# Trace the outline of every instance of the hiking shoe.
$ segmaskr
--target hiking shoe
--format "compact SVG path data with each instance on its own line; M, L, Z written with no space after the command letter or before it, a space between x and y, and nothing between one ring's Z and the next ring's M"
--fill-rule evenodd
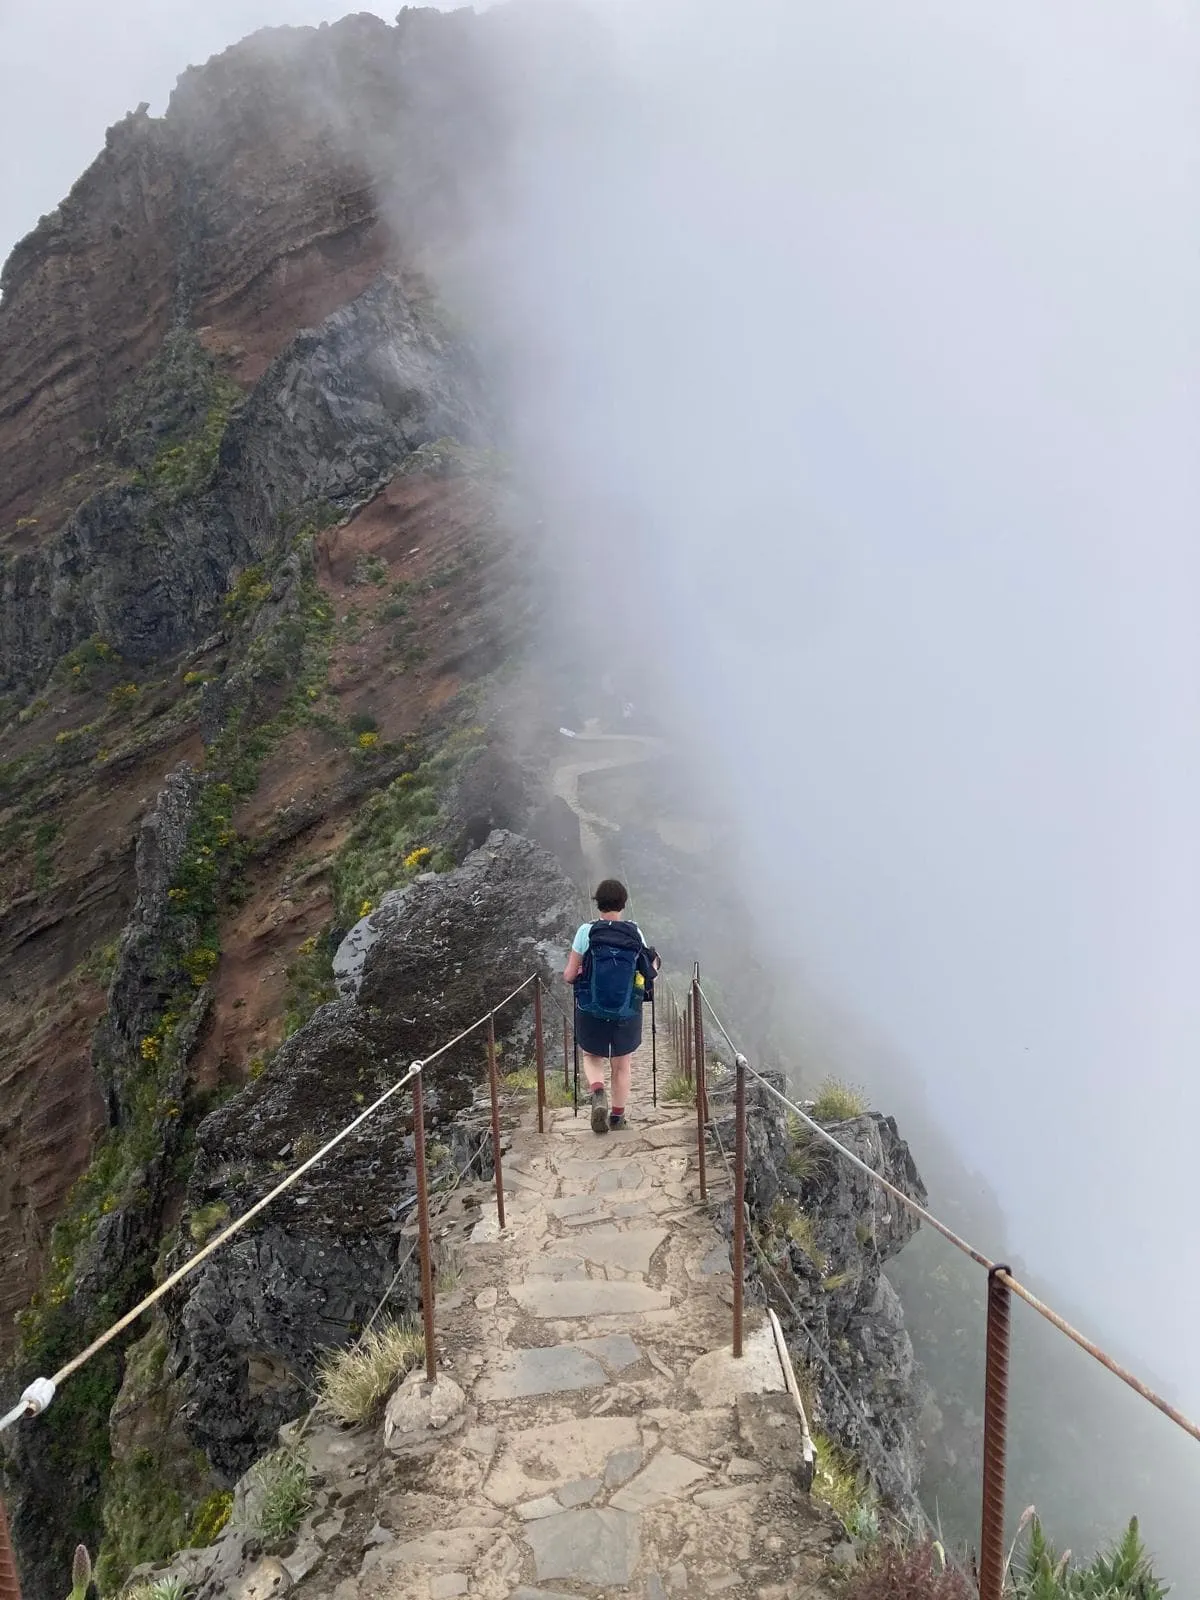
M593 1089L591 1093L591 1125L595 1133L602 1134L607 1132L609 1126L608 1103L605 1087L602 1085Z
M623 1110L621 1113L611 1112L609 1115L609 1126L610 1130L626 1129L628 1126L626 1114Z

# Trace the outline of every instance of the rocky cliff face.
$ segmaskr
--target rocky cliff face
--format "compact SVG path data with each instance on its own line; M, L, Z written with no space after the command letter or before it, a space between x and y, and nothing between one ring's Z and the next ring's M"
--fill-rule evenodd
M913 1238L918 1226L912 1215L795 1121L791 1126L781 1103L752 1081L748 1089L747 1199L758 1248L747 1247L747 1267L758 1294L777 1310L816 1402L816 1426L852 1450L885 1499L903 1513L915 1505L922 1464L920 1421L929 1390L917 1366L901 1303L883 1268ZM868 1113L831 1125L830 1132L853 1153L921 1204L928 1199L918 1171L893 1119ZM733 1151L732 1075L727 1072L710 1097L726 1151Z

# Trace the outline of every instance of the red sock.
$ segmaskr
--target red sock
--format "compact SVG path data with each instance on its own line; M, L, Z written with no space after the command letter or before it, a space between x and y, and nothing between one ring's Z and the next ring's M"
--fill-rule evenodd
M623 1114L624 1107L613 1106L612 1111L612 1116L618 1117Z

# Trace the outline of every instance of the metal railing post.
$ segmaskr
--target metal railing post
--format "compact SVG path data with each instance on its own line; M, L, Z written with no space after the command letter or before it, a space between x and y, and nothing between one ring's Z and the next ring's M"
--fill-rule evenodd
M498 1226L502 1231L505 1227L505 1216L501 1153L501 1139L499 1109L499 1099L494 1022L494 1013L488 1013L487 1047L491 1104L492 1139L498 1218Z
M14 1557L11 1545L4 1502L0 1498L0 1600L21 1600L21 1595Z
M684 1069L685 1078L689 1086L693 1081L692 1019L692 1009L690 1001L685 1011L683 1023Z
M699 1194L701 1202L707 1201L705 1128L706 1112L704 1084L703 1035L700 1009L702 1004L698 978L694 978L692 989L693 1031L693 1046L695 1053L695 1089L699 1183Z
M1000 1274L1009 1274L1008 1266L992 1266L988 1275L987 1328L980 1573L979 1600L1003 1600L1007 1422L1010 1343L1011 1293Z
M539 974L534 981L534 1012L535 1046L537 1077L537 1098L538 1130L540 1134L545 1132L546 1087L545 1078L545 1052L544 1048L541 979Z
M736 1059L735 1164L735 1182L733 1224L733 1357L740 1358L743 1354L743 1312L745 1228L746 1104L746 1059L739 1054Z
M427 1378L430 1383L436 1382L436 1356L434 1338L434 1295L431 1252L426 1161L423 1095L423 1070L421 1062L414 1064L413 1097L414 1139L418 1210L420 1268Z

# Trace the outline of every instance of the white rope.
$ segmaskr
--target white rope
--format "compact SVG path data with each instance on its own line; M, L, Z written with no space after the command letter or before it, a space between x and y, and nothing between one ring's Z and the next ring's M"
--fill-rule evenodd
M429 1065L470 1035L537 980L535 972L495 1006L423 1060L414 1062L405 1074L326 1143L138 1303L50 1378L38 1378L26 1388L17 1406L0 1419L0 1433L25 1417L40 1415L52 1401L59 1386L183 1280L349 1136Z
M1069 1339L1193 1438L1200 1442L1200 1426L1167 1401L1044 1302L1012 1275L1008 1268L995 1262L956 1233L933 1214L838 1141L806 1111L778 1089L762 1074L752 1067L738 1048L696 979L696 986L702 1000L736 1057L766 1090L801 1119L803 1123L852 1165L885 1190L915 1215L999 1281Z

